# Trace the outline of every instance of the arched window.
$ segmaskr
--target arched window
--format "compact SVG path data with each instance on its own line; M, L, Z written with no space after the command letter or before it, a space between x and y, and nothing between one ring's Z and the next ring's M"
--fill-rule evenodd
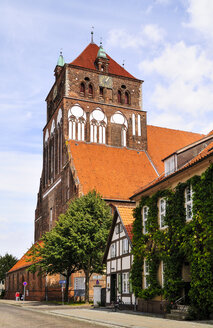
M99 90L100 96L103 97L104 92L104 88L102 87L100 87Z
M69 127L69 139L75 140L84 141L85 137L85 127L86 115L83 109L77 104L70 109L68 113Z
M117 99L119 104L120 102L121 104L121 92L122 91L118 90Z
M82 82L80 85L80 93L85 96L85 84Z
M107 119L105 115L101 109L100 108L96 108L90 115L90 142L94 142L104 144L106 143L106 129Z
M44 168L44 185L45 187L48 183L48 179L49 165L49 144L48 146L49 140L49 132L47 128L45 135L44 144L44 164L43 162Z
M111 118L111 123L113 123L117 125L120 125L121 137L121 146L126 147L126 134L128 126L126 117L119 111L118 111L114 113Z
M89 96L92 97L93 97L93 88L92 84L89 84Z
M126 90L125 95L125 104L130 104L130 96L128 92Z
M53 182L55 175L55 120L53 120L52 123L51 127L51 131L50 148L50 176L51 182Z

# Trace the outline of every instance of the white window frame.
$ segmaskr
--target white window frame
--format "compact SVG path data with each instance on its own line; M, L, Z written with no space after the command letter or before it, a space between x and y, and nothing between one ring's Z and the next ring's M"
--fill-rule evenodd
M116 256L116 243L112 243L110 249L110 256L111 258L115 258Z
M145 289L149 287L151 285L147 282L147 278L149 275L149 265L147 260L144 260L144 287Z
M193 198L192 200L193 194L192 186L191 184L189 185L185 188L185 205L186 217L186 221L192 220L193 215L192 210L193 202Z
M149 209L148 206L143 206L142 210L143 224L143 232L144 234L148 233L147 227L145 226L147 226L148 214Z
M129 272L124 272L126 273L122 273L122 294L129 294Z
M129 251L129 242L127 238L123 238L125 239L122 239L122 254L127 254Z
M160 226L161 230L162 228L166 228L168 226L166 225L165 224L164 219L166 215L166 198L160 198L159 201L159 212ZM164 204L164 207L162 207L162 204Z

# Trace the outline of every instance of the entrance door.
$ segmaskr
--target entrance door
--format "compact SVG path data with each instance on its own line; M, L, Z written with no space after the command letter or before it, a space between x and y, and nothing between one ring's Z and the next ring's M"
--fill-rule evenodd
M110 300L111 304L112 302L116 302L117 296L116 290L117 290L116 275L117 274L111 274L111 287Z

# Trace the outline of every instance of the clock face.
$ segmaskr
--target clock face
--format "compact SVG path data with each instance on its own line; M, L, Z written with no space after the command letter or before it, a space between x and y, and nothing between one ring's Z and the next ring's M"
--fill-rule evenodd
M101 75L99 77L99 84L100 86L112 89L113 85L112 77Z

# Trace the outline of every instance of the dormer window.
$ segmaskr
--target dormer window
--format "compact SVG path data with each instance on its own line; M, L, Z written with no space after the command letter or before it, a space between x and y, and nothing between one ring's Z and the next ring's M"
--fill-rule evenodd
M92 97L93 97L93 88L92 84L89 84L89 96Z
M128 92L126 90L125 95L125 104L130 104L130 96Z
M82 82L80 86L80 91L81 95L85 96L85 84Z
M176 155L174 155L164 160L165 173L165 177L166 176L176 171L177 167L177 159Z

